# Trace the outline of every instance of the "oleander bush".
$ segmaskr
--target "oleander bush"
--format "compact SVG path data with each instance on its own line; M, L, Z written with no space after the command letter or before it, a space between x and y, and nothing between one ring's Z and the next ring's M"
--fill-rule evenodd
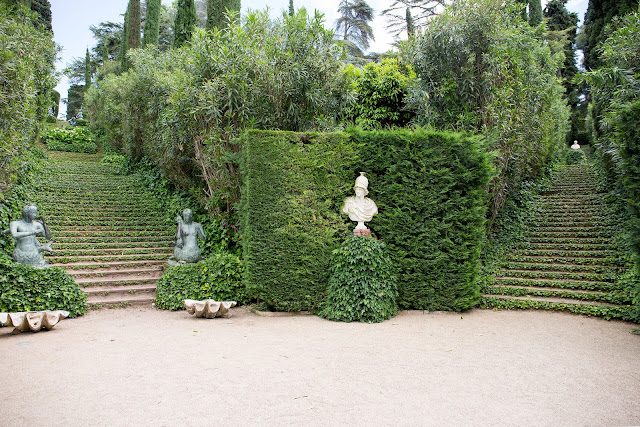
M396 279L393 263L384 243L368 237L357 236L348 238L339 248L333 251L326 299L322 304L318 315L329 320L348 322L356 321L372 323L386 320L396 315L398 311L396 300L398 295Z
M212 299L219 301L235 301L240 305L244 304L249 300L242 280L243 268L242 262L235 254L219 252L197 263L170 267L157 282L157 293L156 304L160 309L175 310L185 309L182 300L187 299L201 300Z
M67 273L60 268L54 267L43 269L38 269L14 263L10 258L5 255L0 254L0 312L16 312L50 310L65 310L70 312L70 317L80 316L86 312L86 306L87 296Z
M43 135L42 140L49 150L82 153L97 153L97 146L93 136L89 130L83 127L73 127L71 128L53 128Z

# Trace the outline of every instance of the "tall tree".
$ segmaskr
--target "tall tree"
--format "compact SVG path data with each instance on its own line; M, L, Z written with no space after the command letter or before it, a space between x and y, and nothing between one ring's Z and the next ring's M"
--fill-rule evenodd
M147 0L146 4L146 8L143 40L142 45L143 47L152 44L157 46L159 39L160 16L161 12L161 0Z
M542 22L543 14L541 0L529 0L529 12L528 21L531 26L538 26Z
M585 17L583 29L583 39L584 65L588 70L598 68L601 64L600 54L598 48L601 43L606 37L604 33L607 25L612 21L615 16L621 16L638 9L639 0L590 0Z
M177 11L174 26L174 39L173 43L174 47L182 47L191 37L192 32L197 22L195 5L194 0L178 0L177 7Z
M406 16L407 34L409 39L411 39L415 34L415 28L412 15L411 10L408 6L406 9Z
M349 42L358 50L362 51L368 49L371 40L375 40L374 34L369 22L373 20L374 14L374 10L363 0L341 0L338 10L340 16L336 22L336 32L341 35L345 42Z
M293 16L295 12L295 10L293 0L289 0L289 16Z
M240 13L241 5L240 0L207 0L207 28L212 30L215 26L220 29L227 27L227 21L226 14L232 12L238 17ZM290 11L291 9L291 3L290 5Z
M410 12L412 16L412 21L414 25L414 29L418 29L425 26L431 18L443 10L444 6L453 2L453 0L394 0L388 9L382 10L381 14L387 17L388 24L386 28L394 36L399 36L407 30L406 8L410 8Z
M128 6L125 15L124 31L123 36L123 41L121 44L121 54L120 58L121 62L121 67L123 71L128 69L131 65L126 54L129 49L140 47L141 12L140 0L129 0Z
M69 87L68 92L68 96L66 100L67 108L66 119L69 120L73 117L75 117L80 109L83 103L84 97L84 86L74 84Z
M84 72L85 82L85 90L87 90L91 85L92 72L91 71L91 59L88 47L86 50L85 61L85 68Z
M31 0L30 5L30 9L38 14L38 22L43 25L44 28L49 31L52 31L52 25L51 6L49 0Z

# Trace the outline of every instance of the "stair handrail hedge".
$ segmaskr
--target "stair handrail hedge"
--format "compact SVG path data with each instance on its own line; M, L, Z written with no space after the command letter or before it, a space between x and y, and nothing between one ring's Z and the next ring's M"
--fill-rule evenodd
M350 234L351 225L346 217L338 214L344 198L350 195L352 183L360 171L365 171L370 180L370 196L378 205L380 212L369 224L374 233L387 244L398 269L399 308L461 311L474 307L480 300L478 281L480 270L479 256L483 237L488 199L486 189L493 170L482 141L478 137L418 129L371 132L351 130L346 133L320 134L250 131L243 136L243 195L240 208L242 241L245 258L245 281L249 292L273 309L289 311L317 309L326 293L331 252Z

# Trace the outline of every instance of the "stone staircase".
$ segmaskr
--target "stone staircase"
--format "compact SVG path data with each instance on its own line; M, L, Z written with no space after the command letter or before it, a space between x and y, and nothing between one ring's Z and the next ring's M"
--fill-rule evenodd
M615 283L616 275L621 271L616 251L610 238L609 218L606 213L604 194L598 192L595 174L588 164L567 166L547 192L541 195L542 212L530 224L528 237L525 242L517 246L504 260L496 276L490 280L483 290L482 306L489 308L526 308L565 311L608 318L623 318L630 309L631 299L621 286Z
M173 254L170 245L175 226L165 219L152 195L140 187L134 177L115 175L112 166L101 164L99 155L63 153L52 153L53 160L36 184L34 193L31 198L38 204L39 214L44 216L52 235L54 253L45 255L51 264L65 269L83 289L88 296L88 304L93 307L138 304L151 305L156 295L156 281L162 274L162 264Z

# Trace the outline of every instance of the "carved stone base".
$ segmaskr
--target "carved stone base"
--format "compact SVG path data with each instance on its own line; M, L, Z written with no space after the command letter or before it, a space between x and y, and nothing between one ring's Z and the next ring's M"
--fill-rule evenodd
M208 299L203 301L189 300L183 300L183 303L189 314L193 314L197 317L211 318L220 317L230 317L231 313L229 309L238 304L234 301L230 301L218 302L211 299Z
M358 236L371 237L371 230L367 228L368 229L354 229L353 233L355 235L353 236Z
M51 329L61 320L69 316L69 312L61 310L55 311L48 311L31 312L0 313L0 325L5 326L13 326L14 328L13 333L16 334L25 331L39 332L43 328L47 330Z

